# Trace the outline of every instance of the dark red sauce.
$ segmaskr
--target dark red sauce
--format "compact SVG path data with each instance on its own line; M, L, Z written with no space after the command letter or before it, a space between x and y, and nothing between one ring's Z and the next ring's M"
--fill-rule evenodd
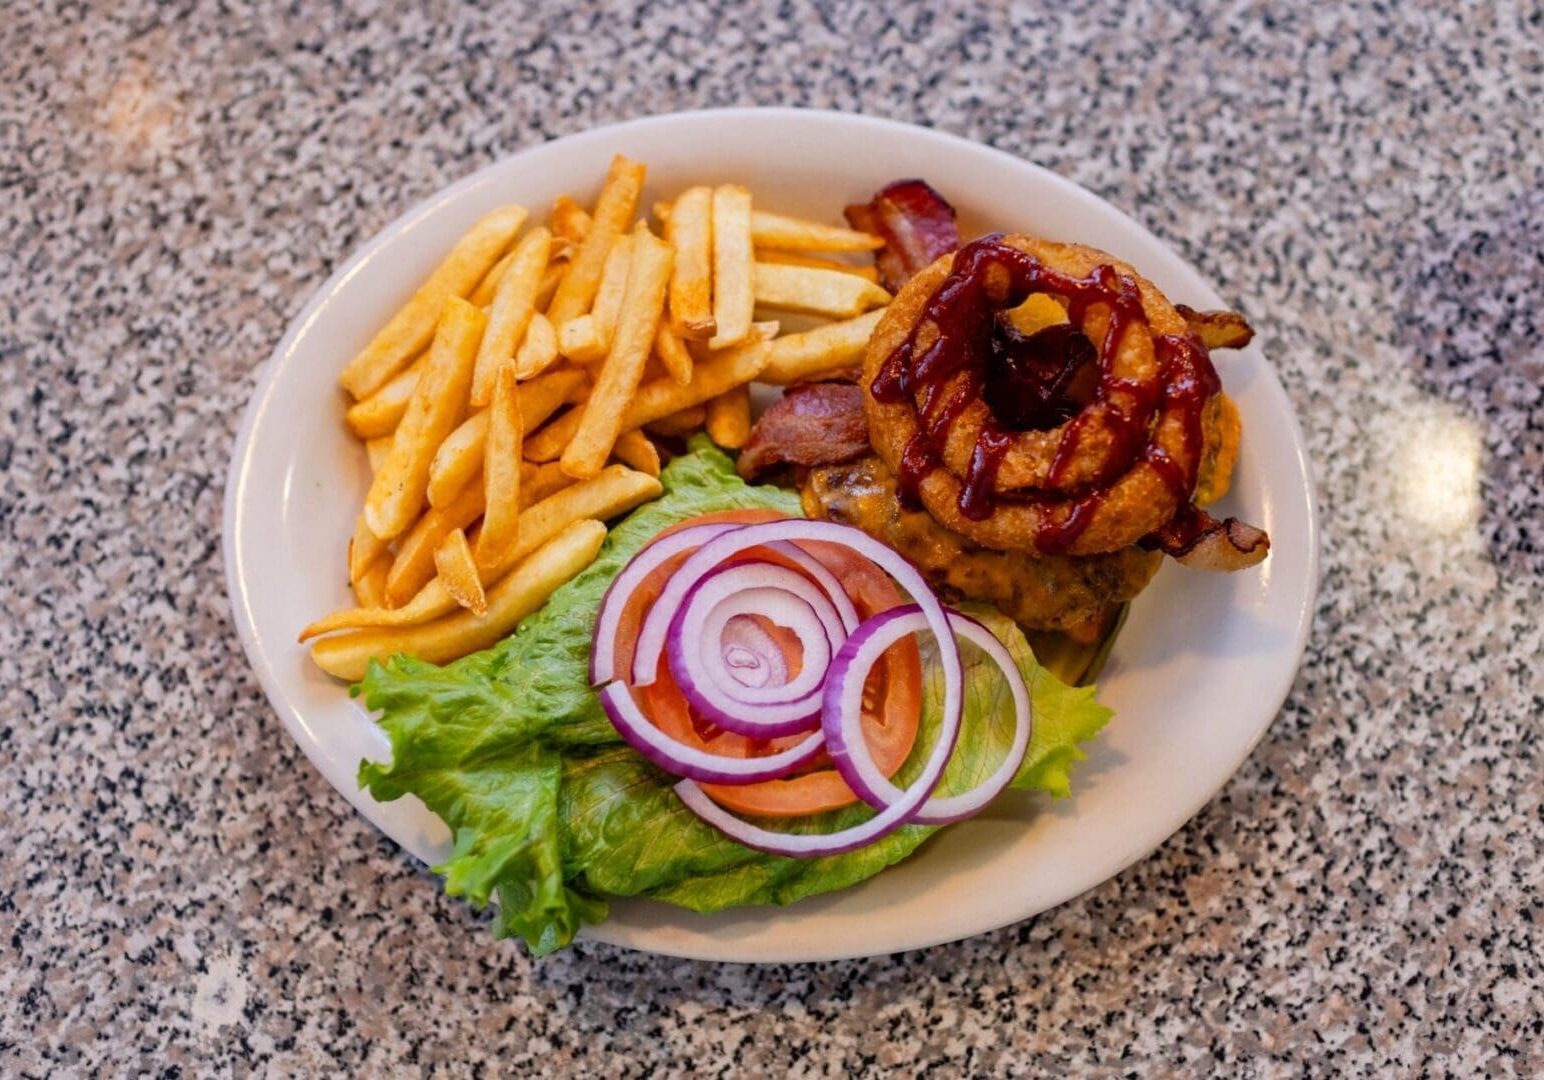
M1072 464L1095 452L1086 435L1097 426L1106 434L1086 489L1070 497L1055 490L1015 492L1012 501L1061 505L1045 515L1035 545L1048 553L1068 550L1087 528L1107 494L1107 487L1141 459L1152 467L1179 503L1188 505L1202 446L1202 408L1221 385L1204 347L1190 336L1160 336L1153 339L1160 377L1148 382L1117 378L1111 373L1112 359L1127 328L1147 324L1137 283L1106 264L1082 278L1062 274L993 235L961 248L948 275L929 300L912 332L890 353L869 386L877 402L915 405L920 429L904 448L898 474L901 497L914 505L921 480L939 464L952 424L970 401L983 392L994 416L977 438L958 499L960 513L973 520L985 519L1002 497L994 488L1014 432L1065 426L1047 475L1050 489L1064 485ZM1057 296L1067 304L1071 327L1053 327L1025 338L996 317L1037 291ZM1182 467L1150 439L1149 430L1159 409L1181 422L1189 466ZM1090 357L1081 327L1089 307L1107 305L1108 328ZM1089 396L1087 369L1095 365L1099 376ZM946 385L963 374L952 393Z

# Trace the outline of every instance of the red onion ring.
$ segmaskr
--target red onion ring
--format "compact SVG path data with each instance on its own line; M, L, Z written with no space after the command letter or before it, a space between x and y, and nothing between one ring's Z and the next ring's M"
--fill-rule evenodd
M927 627L921 609L913 604L888 610L866 622L841 646L826 685L822 714L827 750L838 772L858 796L877 809L891 806L907 794L881 772L868 747L861 728L862 693L867 676L884 652L898 641ZM947 615L954 633L982 649L999 667L1007 680L1014 702L1015 736L1006 755L992 775L968 791L954 796L930 798L909 820L919 824L946 824L967 818L983 809L1007 786L1020 767L1029 744L1032 720L1030 695L1016 662L1001 641L982 624L952 609Z
M751 616L739 615L726 620L721 638L726 666L737 681L748 688L758 688L769 685L784 685L788 680L786 658L772 635ZM742 673L750 673L750 678L742 678ZM738 657L748 658L743 662L737 662Z
M592 640L589 673L591 686L598 686L616 678L616 647L621 618L629 599L650 573L676 555L696 547L721 534L738 527L731 523L705 523L687 527L651 541L633 557L611 583L602 599Z
M614 681L597 691L603 708L622 737L645 758L669 773L708 783L725 784L745 784L784 777L813 760L824 747L824 735L818 730L785 751L759 758L733 758L708 753L681 743L657 728L641 711L630 689L620 681Z
M800 518L734 527L704 543L670 578L641 625L633 663L632 685L649 686L657 676L659 660L665 649L672 620L693 586L721 563L749 547L770 546L818 583L836 608L848 633L860 622L854 605L828 568L792 542L767 538L766 530L796 525L856 534L852 541L826 532L818 537L799 535L791 539L823 539L865 555L874 550L884 551L909 571L924 590L927 586L912 566L888 548L858 530L828 522L813 522ZM723 543L728 537L750 535L756 539ZM702 557L703 550L719 542L708 557ZM866 545L858 548L859 537ZM902 585L915 596L915 590Z

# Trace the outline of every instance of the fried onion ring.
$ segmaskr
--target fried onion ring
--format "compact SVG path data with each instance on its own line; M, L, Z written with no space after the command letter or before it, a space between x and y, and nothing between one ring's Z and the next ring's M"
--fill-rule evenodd
M1127 264L1093 248L1016 234L986 237L938 260L910 280L882 318L866 350L862 384L871 441L900 480L903 497L918 499L941 524L987 547L1046 555L1087 555L1118 551L1170 525L1192 501L1202 463L1218 451L1207 444L1224 407L1220 384L1206 348L1162 293ZM1047 294L1066 310L1068 319L1095 346L1098 388L1062 423L1040 430L1007 424L982 395L1000 313L1016 307L1033 294ZM1260 542L1246 554L1254 563L1263 558L1269 543Z

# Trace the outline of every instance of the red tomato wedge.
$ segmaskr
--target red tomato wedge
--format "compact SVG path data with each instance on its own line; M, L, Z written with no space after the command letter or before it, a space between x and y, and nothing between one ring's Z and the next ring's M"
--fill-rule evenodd
M875 760L887 777L895 774L910 753L917 735L921 705L921 664L916 642L909 637L888 650L865 686L862 727ZM858 798L822 753L809 772L794 777L745 785L702 784L703 791L725 808L743 814L771 818L793 818L849 806ZM656 682L638 690L638 701L646 716L662 731L684 744L707 752L733 758L759 757L779 751L800 740L802 735L762 741L722 730L694 714L663 659ZM850 550L835 545L811 542L799 545L828 568L841 581L863 619L908 602L884 572ZM623 610L617 633L617 670L628 671L643 618L664 587L664 583L689 555L685 553L661 565L640 584ZM783 519L786 515L770 510L739 510L702 515L666 529L661 536L695 524L724 522L750 524ZM797 648L791 636L769 627L788 653L791 673L797 670ZM783 562L774 552L761 548L742 553L740 557Z

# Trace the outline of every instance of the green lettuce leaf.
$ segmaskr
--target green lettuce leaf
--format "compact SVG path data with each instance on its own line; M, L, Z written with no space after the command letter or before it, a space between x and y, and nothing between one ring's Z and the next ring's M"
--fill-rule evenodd
M536 956L567 945L582 924L605 918L607 897L644 895L705 913L743 904L782 904L849 886L912 854L937 828L909 825L854 853L804 860L764 855L731 842L688 811L670 790L673 780L620 742L587 682L591 629L601 598L621 566L660 530L683 519L717 510L763 507L797 515L798 497L773 487L749 487L738 480L731 460L702 440L661 475L665 493L615 526L595 563L565 586L500 645L441 668L401 656L371 668L359 688L392 743L390 763L361 762L359 782L381 801L413 793L449 826L456 841L450 858L439 867L449 893L482 905L498 898L497 934L520 936ZM1018 627L994 610L971 611L1008 645L1031 687L1035 710L1034 738L1013 786L1065 797L1072 765L1084 756L1076 744L1095 735L1111 715L1087 690L1066 687L1038 665ZM973 648L965 647L965 711L961 737L939 791L964 791L992 770L1012 738L1011 697L996 668ZM942 690L937 664L927 664L919 747L929 746L937 727ZM827 832L860 822L873 812L860 805L776 827ZM901 784L919 771L926 754L918 750L900 771Z

